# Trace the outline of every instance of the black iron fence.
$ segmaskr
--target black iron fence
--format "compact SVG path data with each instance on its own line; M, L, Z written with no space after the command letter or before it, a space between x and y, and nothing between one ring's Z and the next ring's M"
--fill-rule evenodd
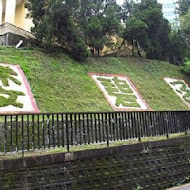
M190 128L190 111L152 111L148 112L124 112L80 113L70 113L24 114L0 115L0 152L4 152L27 151L39 149L62 147L67 147L68 152L70 146L90 144L95 144L105 142L109 146L110 141L120 141L130 139L138 138L140 142L142 137L150 137L166 135L168 137L169 134L178 133L187 133Z

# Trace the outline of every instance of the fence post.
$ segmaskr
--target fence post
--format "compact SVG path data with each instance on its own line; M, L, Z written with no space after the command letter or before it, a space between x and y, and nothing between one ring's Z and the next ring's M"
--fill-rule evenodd
M24 116L22 114L21 118L22 116L21 120L22 124L21 128L22 127L21 131L22 129L22 157L24 157L24 117L23 119Z
M69 135L68 122L68 114L66 114L66 134L67 146L67 150L69 153Z
M185 135L189 134L188 133L188 122L189 124L188 119L188 112L185 112L185 123L184 121L185 127Z
M166 116L166 138L169 139L169 132L168 127L169 121L168 112L164 112L167 113Z
M138 141L141 142L141 128L140 130L141 126L140 127L141 123L141 116L140 112L136 112L137 114L137 119L136 117L137 121L138 125L137 123L138 131Z
M5 117L4 120L4 153L8 152L7 151L7 116L3 116Z
M108 120L107 113L105 114L106 126L106 131L107 143L107 147L109 147L109 134L108 127L109 123ZM110 118L110 115L109 116Z

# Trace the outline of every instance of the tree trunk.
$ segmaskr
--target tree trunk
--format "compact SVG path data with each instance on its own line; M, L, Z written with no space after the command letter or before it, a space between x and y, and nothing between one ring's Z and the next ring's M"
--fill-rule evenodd
M139 57L142 57L138 44L138 43L137 39L135 43L137 50L137 54L138 52Z
M132 56L134 56L134 51L135 47L134 40L132 38Z
M98 57L100 54L100 50L98 48L97 52L98 50Z

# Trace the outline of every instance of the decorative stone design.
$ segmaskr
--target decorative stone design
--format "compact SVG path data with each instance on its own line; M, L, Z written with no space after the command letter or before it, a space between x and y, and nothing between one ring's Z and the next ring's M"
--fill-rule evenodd
M30 87L26 79L24 74L19 65L12 65L0 63L0 113L9 112L39 112L38 108L36 104L30 89Z
M164 79L169 85L176 93L185 103L190 109L190 88L187 83L183 80L179 79L165 78Z
M93 73L89 73L89 74L96 83L113 109L117 111L134 110L147 110L148 106L142 98L133 84L128 77L120 75L103 74Z

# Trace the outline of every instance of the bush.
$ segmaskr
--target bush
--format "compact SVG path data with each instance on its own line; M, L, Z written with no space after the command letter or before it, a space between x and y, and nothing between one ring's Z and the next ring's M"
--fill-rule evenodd
M181 70L187 74L189 74L190 76L190 58L186 58L184 65L184 66L181 67Z

